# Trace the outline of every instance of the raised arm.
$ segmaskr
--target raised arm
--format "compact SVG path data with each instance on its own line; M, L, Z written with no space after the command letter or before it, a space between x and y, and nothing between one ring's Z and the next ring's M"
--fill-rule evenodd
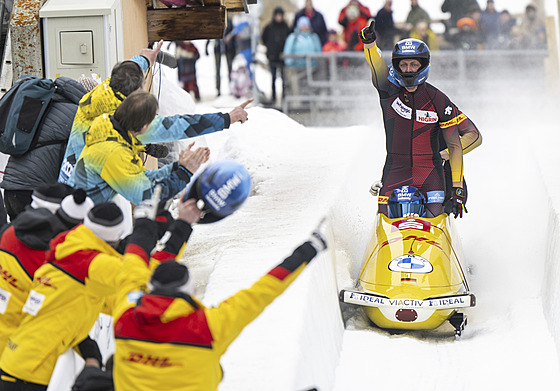
M359 34L361 40L364 44L364 52L366 60L370 67L372 74L372 83L377 90L381 93L387 91L388 87L388 81L389 69L382 58L382 54L376 44L375 21L372 21L369 26L362 29Z

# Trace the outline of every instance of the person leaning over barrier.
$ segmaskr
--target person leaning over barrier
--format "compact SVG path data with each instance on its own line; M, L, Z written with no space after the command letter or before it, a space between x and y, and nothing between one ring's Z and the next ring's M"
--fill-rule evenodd
M141 90L131 93L116 110L114 115L103 114L95 119L85 138L86 144L81 154L69 183L72 186L84 189L96 204L111 200L116 194L120 194L133 204L138 205L142 200L150 198L155 185L162 185L162 198L169 199L185 188L192 175L209 157L209 148L201 148L191 152L192 144L180 153L179 160L158 169L146 170L138 154L144 147L137 137L146 132L158 109L158 102L154 96Z
M128 238L124 255L119 254L115 249L125 228L123 216L119 207L113 203L98 204L90 210L83 223L74 229L61 234L52 241L47 257L48 262L36 271L29 297L23 308L24 318L18 329L12 334L0 359L1 380L0 389L13 391L26 390L45 390L51 378L58 356L87 337L100 312L107 309L110 316L114 307L106 306L120 289L135 288L146 284L151 276L149 266L155 267L160 262L174 259L191 231L190 225L198 220L200 213L194 202L179 203L178 220L168 225L152 220L150 206L141 205L135 209L135 224L133 232ZM166 230L167 243L172 243L174 247L166 245L163 250L154 253L150 262L150 255L159 237L163 235Z
M142 49L139 55L135 56L130 60L116 64L112 69L111 76L82 98L72 124L72 128L60 170L58 181L62 183L68 183L81 152L85 145L85 134L90 127L94 119L103 114L112 115L125 98L133 92L144 87L144 74L155 61L163 43L163 40L153 49ZM249 118L244 108L253 100L251 99L238 106L228 113L217 113L197 115L182 114L164 117L155 116L146 132L138 138L144 144L174 141L194 137L219 131L229 128L231 124L238 122L244 123Z

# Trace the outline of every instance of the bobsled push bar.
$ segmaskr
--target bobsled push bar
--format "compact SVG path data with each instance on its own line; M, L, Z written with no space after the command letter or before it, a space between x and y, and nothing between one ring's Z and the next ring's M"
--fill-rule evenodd
M351 304L378 308L385 307L408 308L424 308L433 310L446 309L451 309L473 307L477 304L474 294L460 294L429 298L423 300L400 298L391 299L385 296L372 293L353 290L342 289L339 298L341 302Z

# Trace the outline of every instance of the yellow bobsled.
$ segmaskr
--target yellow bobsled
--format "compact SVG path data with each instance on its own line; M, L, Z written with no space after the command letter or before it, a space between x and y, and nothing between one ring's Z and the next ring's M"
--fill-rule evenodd
M448 320L456 330L456 335L460 335L466 324L466 315L457 311L475 305L475 297L469 290L465 271L461 262L459 241L454 232L451 218L446 214L431 218L418 217L390 218L382 214L378 214L375 233L368 246L355 288L340 291L340 300L346 303L363 306L368 317L378 327L388 329L420 330L435 329Z

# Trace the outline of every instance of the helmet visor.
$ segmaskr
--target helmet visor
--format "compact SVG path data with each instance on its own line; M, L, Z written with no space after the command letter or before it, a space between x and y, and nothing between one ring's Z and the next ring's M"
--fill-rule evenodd
M413 201L409 202L388 202L388 216L392 219L396 218L409 217L423 217L425 213L425 209L424 204L420 201Z

